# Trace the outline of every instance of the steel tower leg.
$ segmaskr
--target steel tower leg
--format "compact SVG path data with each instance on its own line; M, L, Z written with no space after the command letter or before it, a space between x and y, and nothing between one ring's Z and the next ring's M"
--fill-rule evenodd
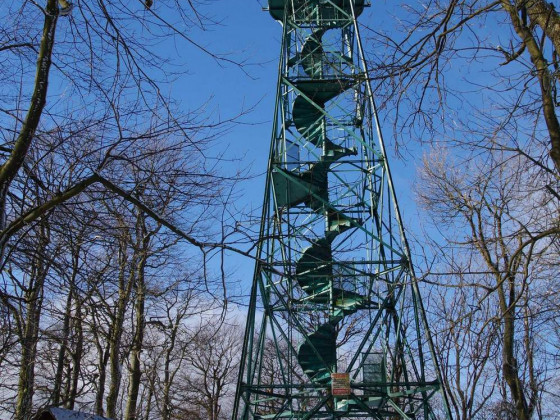
M440 391L440 376L398 209L368 77L356 20L365 7L364 0L269 0L269 9L273 18L282 23L283 33L275 113L257 258L232 420L365 418L378 419L425 419L450 418L445 397Z

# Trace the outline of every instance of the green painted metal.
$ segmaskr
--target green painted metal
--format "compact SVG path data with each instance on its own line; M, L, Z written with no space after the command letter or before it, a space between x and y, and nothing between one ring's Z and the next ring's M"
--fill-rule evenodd
M356 19L367 5L363 0L269 0L270 15L282 24L283 33L274 121L259 242L233 415L233 420L274 419L333 419L337 418L420 419L451 418L445 396L441 391L439 371L395 196L364 58ZM350 391L333 388L332 373L348 374Z

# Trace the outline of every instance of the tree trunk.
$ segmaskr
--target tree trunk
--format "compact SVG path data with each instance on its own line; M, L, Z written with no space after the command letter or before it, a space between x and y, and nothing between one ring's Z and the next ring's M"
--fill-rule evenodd
M50 267L43 260L42 256L46 254L46 248L49 242L48 228L44 227L44 222L40 228L40 235L38 248L32 258L32 264L30 278L30 284L25 294L26 308L26 312L25 323L21 340L21 349L20 368L16 403L15 420L26 420L31 418L33 392L34 394L35 365L36 361L37 345L39 337L39 328L43 299L43 292L45 280Z
M104 410L103 401L105 393L105 389L107 370L107 365L109 357L109 352L108 348L102 348L99 342L97 346L99 355L98 358L98 374L97 387L95 401L95 414L100 416L104 416L105 412Z
M542 110L550 139L550 147L549 154L559 174L560 172L560 123L556 114L555 103L552 91L552 84L555 83L549 69L547 61L537 39L533 36L533 32L519 16L517 4L511 4L509 0L502 0L502 5L510 17L514 29L520 39L526 47L535 68L541 91ZM560 45L560 19L554 10L554 6L546 4L540 0L534 0L526 3L526 9L532 21L539 25L555 46L556 52L560 53L557 49Z
M150 236L146 234L146 228L143 214L138 214L137 225L141 228L137 230L137 234L141 235L142 239L142 244L141 255L136 272L136 288L135 313L135 319L136 329L132 344L130 359L131 366L130 370L128 399L124 419L127 420L135 420L137 417L137 404L141 375L141 370L140 355L142 351L145 325L144 312L146 292L145 281L145 269L148 256Z
M137 418L136 409L141 377L141 372L140 355L142 350L144 330L144 312L145 290L143 274L139 273L137 280L137 293L135 306L136 330L133 340L130 361L131 366L130 370L129 389L128 399L124 418L127 420L133 420ZM144 258L141 265L146 263Z
M154 387L152 383L151 383L148 391L148 395L146 401L146 407L145 412L143 418L144 420L148 420L150 419L152 400L154 392Z
M78 386L81 369L81 362L83 354L83 342L84 338L83 335L82 302L79 296L76 296L76 312L74 320L74 329L76 340L76 344L72 356L73 369L72 370L72 379L68 401L66 407L69 409L73 410L78 391Z
M91 333L93 337L97 352L97 375L94 379L96 388L95 399L95 414L99 416L104 416L105 412L103 403L105 395L105 390L107 375L107 365L109 358L109 349L110 345L108 337L109 334L105 333L101 317L98 313L99 302L95 299L88 305L92 312L91 315ZM103 297L99 295L99 299L103 299Z
M62 382L65 362L68 349L68 340L70 332L70 324L72 313L72 305L75 292L75 283L79 268L79 257L80 247L78 246L76 250L73 251L72 260L72 270L71 277L69 281L69 287L61 334L61 341L57 361L57 367L54 380L53 401L53 406L58 406L60 399L62 386Z
M507 281L509 293L504 290L505 286L499 283L498 293L503 320L503 333L502 364L504 378L510 390L519 420L530 420L531 417L523 391L523 386L519 378L519 371L517 358L515 356L515 283L513 278L509 278ZM497 280L501 283L501 278Z
M39 325L43 295L43 284L44 278L37 278L35 286L28 296L26 323L24 333L21 342L21 348L20 367L17 398L15 416L15 420L26 420L31 418L32 406L32 400L34 391L35 367Z
M52 53L54 44L58 11L58 5L56 0L47 0L44 16L43 33L39 48L34 88L29 108L16 141L8 159L0 168L0 232L3 232L6 226L7 208L7 198L10 185L22 165L27 154L40 120L46 101ZM0 262L3 258L7 238L0 234Z
M162 403L162 420L171 420L171 399L170 394L174 376L171 370L171 363L174 347L175 347L178 329L178 323L173 326L169 339L168 343L168 347L165 354L164 371L164 383Z
M70 325L72 298L72 290L70 289L67 297L60 342L60 346L57 359L57 366L53 383L53 391L52 402L53 406L58 406L60 402L62 384L66 355L68 344L68 340Z
M122 335L126 309L131 293L135 275L134 270L130 270L127 277L127 243L123 240L121 244L119 283L119 296L112 322L109 340L109 367L111 380L108 394L106 399L107 409L107 416L111 418L117 418L116 412L122 376L121 356L121 349ZM132 268L134 266L135 253L133 259Z

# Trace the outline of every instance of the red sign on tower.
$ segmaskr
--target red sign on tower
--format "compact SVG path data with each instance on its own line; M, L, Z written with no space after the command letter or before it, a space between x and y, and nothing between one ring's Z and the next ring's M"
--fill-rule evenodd
M349 373L331 373L331 387L333 396L349 396L351 391L350 386L350 382Z

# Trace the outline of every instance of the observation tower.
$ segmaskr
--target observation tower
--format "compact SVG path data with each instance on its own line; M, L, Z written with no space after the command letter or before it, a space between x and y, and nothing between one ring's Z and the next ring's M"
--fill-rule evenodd
M273 19L280 23L283 31L272 135L260 232L238 383L232 420L281 419L433 419L450 418L444 394L440 392L440 377L431 339L400 216L370 84L357 22L367 4L364 0L269 0L268 9Z

